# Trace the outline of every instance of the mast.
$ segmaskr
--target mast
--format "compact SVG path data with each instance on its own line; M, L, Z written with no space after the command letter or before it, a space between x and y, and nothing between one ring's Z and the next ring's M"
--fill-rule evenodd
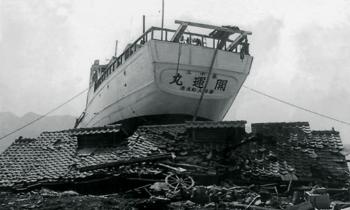
M145 32L145 15L143 15L143 29L142 34L146 33Z
M164 27L164 0L162 0L162 13L161 26L162 30ZM161 32L161 40L163 40L163 29Z
M164 26L164 0L162 0L162 14L161 27L163 30Z
M116 40L115 48L115 52L114 56L117 57L118 44L118 40Z

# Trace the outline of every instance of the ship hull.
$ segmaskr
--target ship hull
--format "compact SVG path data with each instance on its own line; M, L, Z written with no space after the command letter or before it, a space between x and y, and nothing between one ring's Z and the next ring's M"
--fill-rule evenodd
M197 46L176 43L153 40L148 42L117 69L95 90L91 87L89 91L85 114L78 127L87 127L107 125L133 118L145 118L153 116L193 116L198 106L201 93L205 85L213 57L215 53L215 49ZM248 55L242 57L239 53L235 53L218 50L203 98L199 106L197 117L201 119L214 120L222 120L232 104L250 70L253 58Z

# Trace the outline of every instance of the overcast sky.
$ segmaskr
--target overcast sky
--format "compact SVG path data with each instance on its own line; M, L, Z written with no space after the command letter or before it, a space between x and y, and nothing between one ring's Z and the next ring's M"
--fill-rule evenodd
M108 1L96 0L83 0L79 1L69 0L0 0L0 112L9 111L19 115L31 112L43 114L88 86L89 69L95 58L105 61L113 55L115 40L119 40L120 49L140 35L142 30L142 15L145 14L147 27L160 25L161 0L112 0ZM251 54L255 57L251 73L245 85L282 99L350 123L350 5L349 1L285 1L279 0L273 1L197 0L165 0L165 26L175 29L174 20L179 19L219 25L236 25L243 29L252 31L251 42ZM232 120L246 120L250 122L291 121L309 121L312 129L335 129L340 131L344 141L350 144L350 126L328 120L274 101L243 88L225 119ZM61 114L79 115L85 106L85 95L54 113Z

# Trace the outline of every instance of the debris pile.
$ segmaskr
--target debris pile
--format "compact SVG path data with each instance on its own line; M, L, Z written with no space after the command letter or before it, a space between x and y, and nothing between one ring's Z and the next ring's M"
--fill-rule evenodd
M90 195L83 195L73 191L58 192L46 189L41 189L41 190L19 193L4 192L0 192L0 209L82 209L86 210L93 209L130 209L135 206L139 201L139 199L132 199L122 198L119 194L114 194L102 196Z
M121 193L116 193L105 195L90 195L80 194L74 191L54 191L43 188L39 190L18 193L4 192L0 192L0 209L102 209L255 209L259 210L276 209L345 209L350 207L349 198L350 194L348 189L329 189L317 187L311 188L307 187L301 188L297 188L291 192L278 192L279 186L274 184L264 185L259 185L241 186L225 183L221 186L214 185L206 186L194 186L188 189L180 189L176 191L172 189L164 182L156 182L151 185L141 187ZM140 191L148 192L145 196L140 196Z
M119 203L126 208L132 206L140 208L159 209L278 209L319 208L328 209L332 206L346 206L350 197L348 189L349 172L343 151L343 147L338 131L311 131L307 122L286 123L264 123L252 124L252 133L245 133L245 121L234 122L190 122L182 124L141 126L128 138L119 125L96 128L85 128L43 133L36 139L18 139L5 151L0 156L0 188L4 191L19 192L15 194L7 192L2 193L3 204L7 208L14 206L39 209L46 205L66 206L70 202L92 202L91 206L98 208L111 201L111 210ZM90 209L86 206L80 207L73 208ZM58 198L67 197L60 202ZM100 196L107 193L110 196ZM337 203L331 201L342 201Z

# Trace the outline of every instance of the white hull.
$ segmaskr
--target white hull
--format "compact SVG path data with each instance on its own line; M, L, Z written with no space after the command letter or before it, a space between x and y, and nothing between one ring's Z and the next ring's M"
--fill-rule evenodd
M124 63L120 66L94 91L94 87L90 87L85 114L78 127L86 127L101 126L136 117L156 115L193 115L196 109L201 93L201 87L204 81L199 78L206 78L210 68L211 61L213 57L215 49L192 45L182 44L180 62L178 66L178 61L179 43L151 40L135 53ZM198 117L217 121L223 119L238 93L250 70L253 58L246 54L242 60L240 54L219 50L217 54L206 92L198 112ZM179 73L182 77L178 81L174 81L174 74Z

